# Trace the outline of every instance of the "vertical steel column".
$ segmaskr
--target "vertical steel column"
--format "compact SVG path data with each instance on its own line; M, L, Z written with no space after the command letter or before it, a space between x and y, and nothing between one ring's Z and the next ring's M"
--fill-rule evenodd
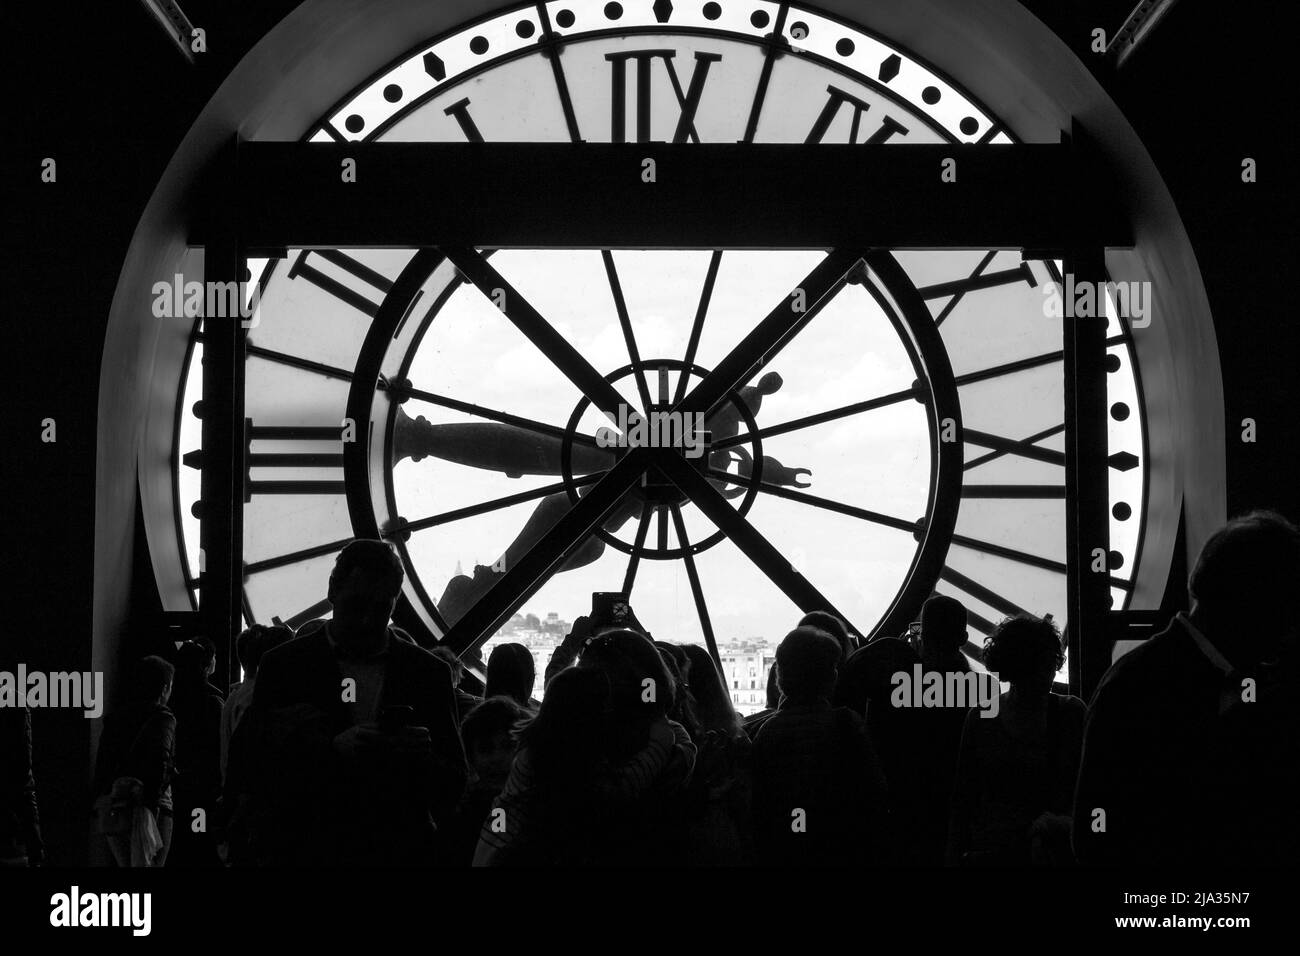
M217 649L217 664L212 681L224 689L236 678L232 640L242 624L242 508L244 500L244 438L243 396L245 331L238 315L231 317L205 316L203 341L202 448L200 542L203 553L203 570L200 576L200 614L205 632ZM204 282L243 282L244 264L235 214L236 141L233 137L214 163L207 200L204 266Z
M1106 623L1110 605L1108 456L1106 380L1106 318L1072 316L1072 304L1063 289L1063 350L1066 441L1067 597L1071 692L1088 699L1110 663L1111 651ZM1104 251L1092 226L1097 209L1109 199L1094 187L1098 180L1095 155L1088 152L1086 139L1076 122L1070 138L1075 158L1072 187L1078 191L1082 211L1080 241L1067 249L1063 269L1076 286L1086 281L1099 290L1106 281ZM1104 296L1097 303L1097 313L1104 313Z

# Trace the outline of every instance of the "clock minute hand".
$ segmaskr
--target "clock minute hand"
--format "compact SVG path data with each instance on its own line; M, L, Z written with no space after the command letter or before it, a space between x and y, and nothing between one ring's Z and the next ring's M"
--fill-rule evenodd
M850 273L862 259L862 253L835 249L828 254L781 303L776 306L725 358L714 367L676 407L674 411L711 413L727 394L740 387L779 352L844 285Z
M615 422L619 422L619 407L626 404L619 392L594 369L591 365L480 253L469 247L446 246L440 249L469 281L494 303L501 311L593 404Z

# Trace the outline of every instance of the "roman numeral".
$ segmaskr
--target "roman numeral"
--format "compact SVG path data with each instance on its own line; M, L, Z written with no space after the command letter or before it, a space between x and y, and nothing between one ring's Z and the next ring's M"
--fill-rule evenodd
M612 107L611 120L611 143L627 143L627 65L630 60L636 63L636 142L651 142L651 88L652 65L656 58L662 59L669 76L680 110L680 115L671 143L701 142L693 124L710 66L722 59L720 54L696 52L694 65L688 88L684 92L674 65L675 49L618 52L605 55L612 68L611 84Z
M246 447L246 462L245 501L250 501L253 495L275 494L286 495L340 495L345 493L342 450L325 452L305 449L326 442L342 444L342 426L282 426L254 425L250 418L245 425ZM252 469L320 470L332 473L329 479L276 478L270 479L252 479ZM254 443L276 442L281 449L284 442L303 442L305 450L265 452L254 451Z
M996 592L978 583L950 567L945 566L940 574L940 578L979 600L1005 615L1010 616L1027 613L1023 608Z
M306 250L298 256L288 273L290 279L302 278L373 319L379 309L383 295L378 296L379 302L370 297L374 290L386 295L391 289L394 281L356 259L338 250ZM320 270L309 261L310 256L315 256L337 267L357 281L357 288Z
M1039 447L1037 443L1064 431L1064 424L1059 424L1020 440L1009 439L1001 436L970 429L962 428L962 438L965 443L994 450L965 463L964 470L969 470L1008 454L1063 467L1065 463L1065 455L1063 451Z
M923 287L917 290L926 301L952 296L950 300L935 318L935 325L941 325L960 302L965 295L971 292L1025 281L1032 288L1037 288L1037 283L1027 262L1021 262L1019 266L990 273L983 272L996 254L997 250L990 250L976 266L970 275L965 278Z
M444 109L445 114L455 119L469 142L484 142L484 138L468 111L470 100L466 97L456 102Z
M827 85L828 98L812 127L805 143L821 143L843 104L849 104L852 110L851 126L848 138L849 144L857 144L862 117L870 108L870 104L851 94L832 85ZM869 144L885 143L896 134L905 134L909 131L892 117L886 116L881 125L865 142Z
M962 486L962 497L976 499L1065 499L1065 487L1053 485L978 484Z

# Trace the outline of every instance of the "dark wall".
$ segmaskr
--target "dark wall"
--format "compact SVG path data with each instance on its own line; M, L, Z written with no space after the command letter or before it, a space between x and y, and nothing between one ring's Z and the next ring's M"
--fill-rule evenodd
M177 144L224 75L264 32L296 4L283 0L236 4L217 0L183 0L182 7L208 34L208 51L189 67L136 1L47 7L25 24L7 9L6 64L10 130L1 157L5 212L4 472L14 486L6 501L5 594L9 608L3 641L32 667L47 671L89 669L97 396L106 317L125 250L145 203ZM1227 394L1229 511L1267 504L1300 517L1300 492L1293 471L1279 467L1286 451L1300 447L1300 423L1292 412L1299 339L1289 304L1296 249L1294 192L1285 185L1296 158L1294 124L1279 107L1279 81L1290 62L1279 25L1244 14L1250 3L1231 7L1189 0L1178 5L1127 69L1105 81L1146 142L1174 195L1196 248L1216 319ZM35 714L38 783L48 839L55 861L71 862L82 856L89 722L77 715L41 710ZM1088 29L1097 24L1114 32L1128 4L1047 1L1026 3L1087 58ZM137 534L137 585L126 647L150 647L158 613L141 536ZM1250 187L1239 182L1242 157L1258 160L1261 182ZM1245 416L1258 422L1259 441L1251 446L1236 440ZM58 162L58 183L42 185L39 164L47 156ZM41 421L55 419L57 442L41 443Z

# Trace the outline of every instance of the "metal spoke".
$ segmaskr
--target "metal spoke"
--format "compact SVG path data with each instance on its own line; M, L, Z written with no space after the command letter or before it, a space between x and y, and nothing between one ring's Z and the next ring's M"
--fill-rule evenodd
M833 249L723 360L677 405L675 410L708 414L730 393L746 382L777 355L845 285L849 273L861 262L862 253ZM801 302L796 302L795 292L802 292ZM795 308L796 304L803 305L803 312Z
M690 369L695 360L704 322L710 304L723 251L715 250L711 256L684 358L684 366L678 382L673 401L674 405L680 403L685 395L690 378Z
M410 522L406 522L388 531L383 532L383 537L392 537L409 532L420 531L488 513L515 505L565 492L569 486L564 482L557 482L539 488L502 497ZM580 487L596 483L606 472L601 471L576 479L571 484Z
M660 466L683 493L802 611L825 610L849 622L820 591L794 568L789 561L722 496L701 473L680 456L668 455L661 460Z
M491 636L527 599L541 588L552 573L561 567L566 558L607 518L644 471L648 461L647 449L631 449L511 567L495 583L447 632L442 643L460 655Z
M752 479L709 467L708 472L714 476L747 487L756 487L762 492L786 499L848 516L857 518L912 534L917 531L917 523L868 510L767 482L761 481L756 482Z
M259 561L246 564L244 568L245 576L263 572L296 563L313 558L327 555L341 550L355 538L351 536L316 546L299 550Z
M315 372L323 376L350 382L354 376L350 371L326 364L255 345L249 344L246 349L247 356L261 358L274 363L307 371ZM202 333L197 337L202 341Z
M469 247L443 247L442 252L474 286L491 300L497 291L504 294L502 312L595 406L616 422L619 418L618 411L624 400L615 388L601 376L567 339L563 336L479 253Z
M649 527L651 513L653 509L649 502L646 502L643 507L623 584L623 592L630 599L640 559L640 554L644 546Z
M462 401L414 387L387 385L380 385L381 389L386 389L395 393L399 392L420 401L458 411L477 417L506 424L561 440L565 438L565 429L484 406ZM594 437L584 434L575 432L571 438L574 443L594 447L599 447Z
M1066 565L1062 562L1040 557L1015 549L962 535L954 534L951 540L952 544L963 546L984 553L1010 559L1019 563L1064 575L1068 572Z
M952 568L945 566L940 575L941 579L946 581L1005 615L1011 616L1029 613L1023 608L996 592L982 585Z
M762 439L822 424L868 411L890 406L911 399L915 399L918 393L914 387L872 399L843 406L787 422L761 428L753 432L748 431L729 438L715 442L710 446L711 450L719 450L746 443L755 439Z
M680 507L674 503L671 509L678 542L683 554L683 559L706 643L710 654L717 665L721 665L720 658L705 599L681 512Z
M644 412L649 415L652 403L639 352L620 281L611 251L606 249L601 253L620 325L622 330Z

